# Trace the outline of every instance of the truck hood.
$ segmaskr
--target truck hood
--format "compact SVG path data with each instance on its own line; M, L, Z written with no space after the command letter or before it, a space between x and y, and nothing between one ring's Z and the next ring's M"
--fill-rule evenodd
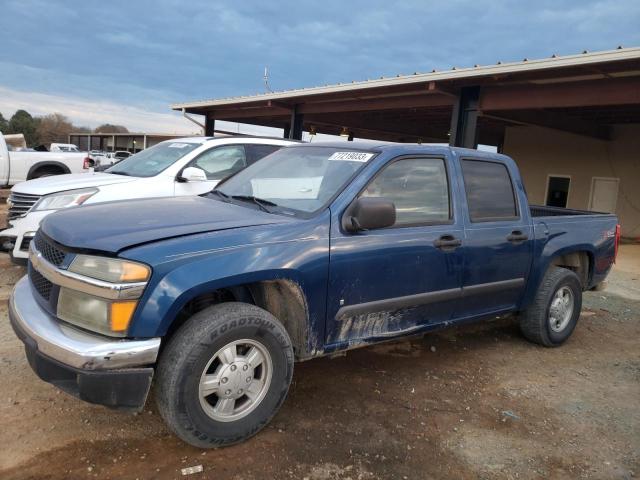
M14 186L13 191L20 193L36 195L45 195L57 192L85 188L96 187L119 183L125 183L137 180L138 178L99 172L86 172L88 173L70 174L66 174L40 178L27 181Z
M41 224L41 230L49 237L60 244L73 249L92 250L112 253L116 253L133 246L179 236L237 228L295 221L294 219L264 212L251 208L200 197L175 197L113 202L77 207L59 211L46 217Z

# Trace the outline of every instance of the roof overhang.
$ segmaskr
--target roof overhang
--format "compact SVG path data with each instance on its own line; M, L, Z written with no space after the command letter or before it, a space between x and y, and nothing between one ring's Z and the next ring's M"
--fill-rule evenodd
M208 118L284 128L291 120L293 114L303 114L305 128L312 126L322 133L338 133L345 125L363 136L396 141L446 141L453 106L457 100L460 89L466 86L481 86L481 95L478 107L481 113L481 127L493 142L505 125L537 124L562 126L577 133L604 138L609 135L601 127L622 117L623 122L640 121L640 48L628 48L543 59L438 71L356 82L231 98L172 104L174 110L204 115ZM571 115L581 109L590 109L589 119Z

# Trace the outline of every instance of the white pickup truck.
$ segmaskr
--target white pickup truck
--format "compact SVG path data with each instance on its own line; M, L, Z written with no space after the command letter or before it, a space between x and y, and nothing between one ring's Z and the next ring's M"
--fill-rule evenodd
M86 153L80 152L57 151L53 152L25 151L13 150L6 142L4 137L0 131L0 187L12 185L27 180L48 176L72 173L78 173L87 172L93 163Z
M192 137L162 142L138 153L118 163L104 172L62 175L23 182L13 187L8 200L8 228L0 232L0 251L8 252L15 264L27 264L29 244L44 217L57 210L87 204L131 199L204 194L213 189L218 182L282 147L294 143L288 140L254 137Z

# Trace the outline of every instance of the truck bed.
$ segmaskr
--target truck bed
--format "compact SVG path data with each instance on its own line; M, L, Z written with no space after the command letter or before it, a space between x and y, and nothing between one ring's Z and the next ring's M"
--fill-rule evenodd
M607 213L572 209L557 207L534 205L530 205L530 213L533 218L546 217L569 216L592 216L611 215Z

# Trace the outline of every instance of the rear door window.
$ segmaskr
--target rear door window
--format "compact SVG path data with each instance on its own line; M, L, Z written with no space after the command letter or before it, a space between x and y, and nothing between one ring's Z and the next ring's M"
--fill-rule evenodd
M465 190L471 222L502 221L518 219L518 212L511 178L505 165L501 163L475 160L461 160Z
M264 157L282 148L282 146L277 145L255 144L249 144L244 146L247 154L247 163L252 164Z

